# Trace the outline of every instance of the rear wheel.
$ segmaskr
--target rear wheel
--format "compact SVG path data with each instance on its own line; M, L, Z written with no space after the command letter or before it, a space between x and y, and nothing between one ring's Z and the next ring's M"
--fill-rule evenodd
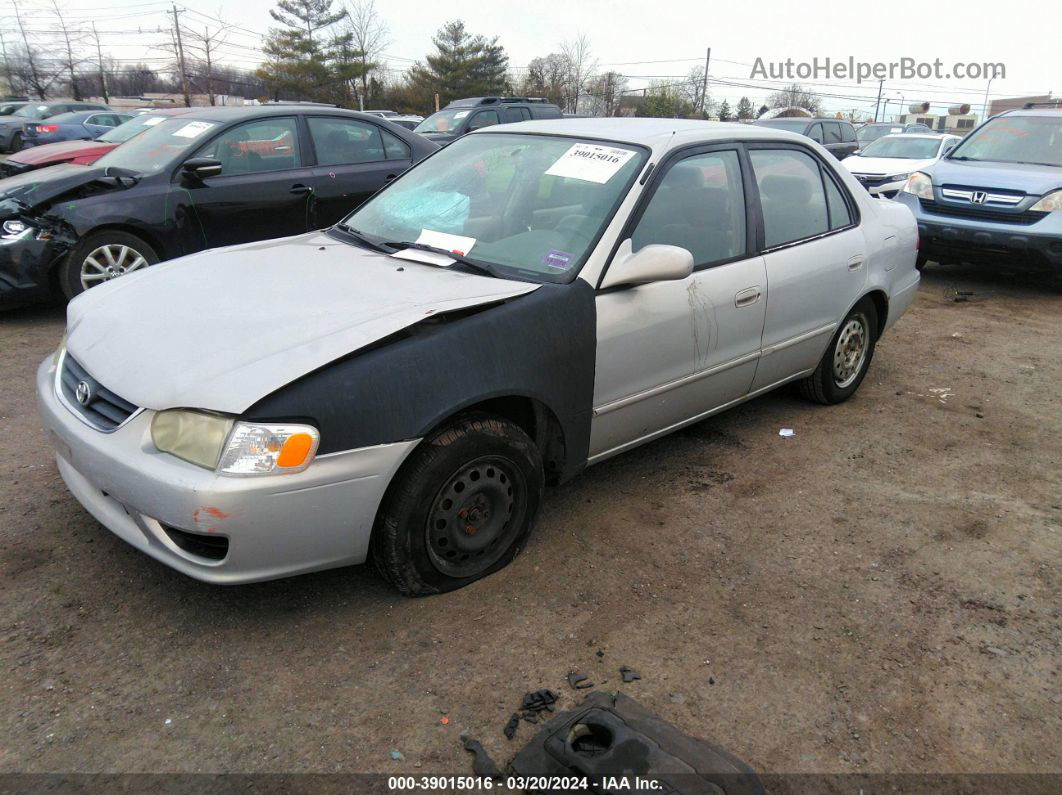
M541 498L544 480L541 455L528 435L514 423L482 415L459 418L427 438L414 450L388 490L376 520L372 542L372 557L380 573L404 595L420 596L461 588L508 565L528 539Z
M67 257L60 267L59 278L60 285L65 295L69 299L99 284L155 264L159 261L159 257L150 245L134 235L117 230L103 230L89 235L82 240Z
M927 258L919 253L916 260L916 268L920 273L924 269L928 262Z
M848 399L856 392L868 369L875 349L878 324L877 312L872 301L865 298L852 309L842 322L816 369L812 374L798 383L802 395L808 399L823 404L836 404Z

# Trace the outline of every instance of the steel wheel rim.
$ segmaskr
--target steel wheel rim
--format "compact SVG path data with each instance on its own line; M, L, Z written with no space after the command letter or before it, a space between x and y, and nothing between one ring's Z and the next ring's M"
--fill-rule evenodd
M83 261L80 270L80 281L82 288L86 290L100 283L111 280L148 266L148 262L142 254L130 246L116 243L109 243L98 247L88 254Z
M432 565L442 574L456 578L466 578L481 574L500 559L520 531L516 518L525 493L523 476L512 462L500 456L483 456L463 465L446 482L436 495L429 512L426 530L426 546Z
M847 388L857 379L863 367L869 346L869 327L865 315L857 314L846 321L839 332L833 355L833 373L835 385L842 389Z

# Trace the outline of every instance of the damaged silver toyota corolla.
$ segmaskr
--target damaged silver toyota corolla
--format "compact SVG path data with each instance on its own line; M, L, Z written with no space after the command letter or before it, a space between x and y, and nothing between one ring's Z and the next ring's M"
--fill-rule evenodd
M917 290L915 223L905 207L873 199L821 148L806 138L774 129L691 121L592 119L520 123L474 132L423 161L332 229L291 238L202 252L101 285L70 302L66 342L38 371L42 417L54 437L59 470L73 494L108 528L149 555L195 578L216 583L248 582L373 560L383 575L405 594L429 594L457 588L504 567L526 543L545 484L563 481L591 465L793 380L818 403L839 403L854 394L870 365L876 342L904 311Z

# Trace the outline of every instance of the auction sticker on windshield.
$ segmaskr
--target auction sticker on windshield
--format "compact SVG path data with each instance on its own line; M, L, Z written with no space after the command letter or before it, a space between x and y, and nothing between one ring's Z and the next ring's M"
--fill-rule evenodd
M173 136L180 137L193 138L197 137L206 131L215 126L212 122L193 121L188 123L178 130L172 133Z
M569 148L550 168L545 171L545 175L570 178L603 184L609 181L636 153L632 150L582 143L578 143Z
M165 120L165 117L158 116L156 117L150 117L142 121L143 126L154 126L160 123Z
M476 238L452 234L426 229L422 229L421 233L416 242L423 245L427 245L463 256L467 255L476 242Z

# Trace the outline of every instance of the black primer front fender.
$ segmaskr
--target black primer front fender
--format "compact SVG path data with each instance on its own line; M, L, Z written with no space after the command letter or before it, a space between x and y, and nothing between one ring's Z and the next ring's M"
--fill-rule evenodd
M421 437L460 410L492 398L519 396L539 400L555 414L564 435L565 454L558 471L563 481L584 467L588 453L596 354L595 290L578 278L569 285L546 284L528 294L466 316L411 329L409 335L336 362L303 377L257 402L244 415L248 420L309 419L321 430L320 454Z

